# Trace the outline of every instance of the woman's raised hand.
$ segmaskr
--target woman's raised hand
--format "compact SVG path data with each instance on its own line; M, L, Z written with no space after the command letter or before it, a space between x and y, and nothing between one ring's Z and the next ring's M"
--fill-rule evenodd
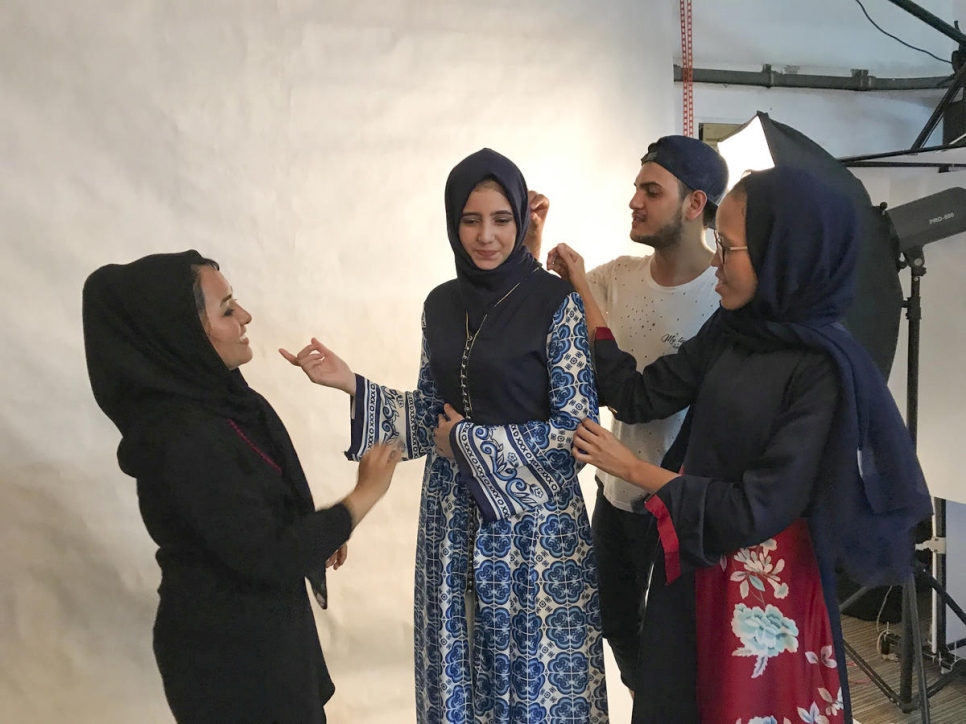
M631 482L633 468L640 462L633 452L618 440L615 435L589 418L585 418L577 428L573 440L573 455L580 462L593 465L599 469Z
M355 394L356 386L355 375L346 363L337 355L326 347L317 339L313 337L309 345L305 347L296 355L284 349L279 349L280 354L293 365L301 368L312 382L324 386L342 390L351 395Z
M374 445L362 458L359 463L357 483L353 491L341 501L349 511L354 528L388 490L396 465L402 458L400 443L396 441L391 443L382 443Z
M576 460L582 463L592 465L652 494L678 475L640 459L611 432L589 418L585 418L578 426L574 434L572 452Z
M576 252L565 243L560 243L549 252L546 265L547 269L556 273L565 280L571 283L578 292L582 292L586 279L585 265L582 256Z

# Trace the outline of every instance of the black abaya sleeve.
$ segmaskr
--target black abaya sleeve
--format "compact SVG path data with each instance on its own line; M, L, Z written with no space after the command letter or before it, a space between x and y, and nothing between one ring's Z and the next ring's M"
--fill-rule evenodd
M761 452L739 466L741 473L733 478L684 474L670 481L649 499L646 506L658 519L659 528L666 555L674 548L680 557L680 570L714 564L722 555L741 548L756 545L776 535L808 511L822 468L823 458L839 396L838 376L828 356L815 354L804 357L787 382L779 411L767 426L767 437L760 440ZM740 437L749 435L739 422L740 414L719 414L718 440L711 440L696 432L689 443L701 452L727 456L729 448L736 450L741 446ZM764 403L748 395L745 409L753 416ZM755 387L755 379L745 381L747 387Z
M350 536L352 525L350 514L344 505L308 512L301 512L290 487L279 471L260 457L237 436L226 419L203 420L176 433L164 448L157 474L142 482L159 488L151 498L155 501L164 500L171 516L193 533L203 548L237 573L250 580L271 585L289 584L324 566L326 561ZM155 511L144 509L146 500L142 499L142 510L147 524Z
M683 343L676 353L662 356L638 372L638 363L633 356L619 349L611 334L599 327L593 347L593 357L598 387L600 405L610 407L618 420L631 424L665 418L689 406L693 402L706 371L719 347L720 336L717 315L713 315L695 336Z

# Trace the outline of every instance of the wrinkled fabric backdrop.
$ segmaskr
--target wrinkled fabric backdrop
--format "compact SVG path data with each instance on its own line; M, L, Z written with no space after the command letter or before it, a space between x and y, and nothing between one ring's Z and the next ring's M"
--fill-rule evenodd
M86 275L102 263L127 261L149 253L194 248L217 260L254 320L249 329L255 356L243 373L273 403L290 430L319 505L337 500L351 488L357 467L341 456L349 441L348 402L343 394L314 386L277 354L278 346L297 349L316 334L360 372L387 384L411 388L418 370L421 304L431 288L455 274L444 223L443 186L451 165L484 145L500 150L520 164L530 184L553 199L547 238L571 241L602 262L626 243L629 190L647 139L673 130L671 8L626 0L457 1L177 0L7 0L0 9L0 214L2 221L0 371L0 722L145 723L171 721L153 659L151 633L159 574L137 508L134 483L115 466L116 431L95 405L87 382L81 335L80 290ZM422 462L401 465L389 495L355 533L345 568L331 576L330 610L318 613L319 631L338 691L329 708L331 722L412 722L412 575Z
M15 723L129 724L171 721L150 647L159 575L137 508L134 483L116 468L117 432L95 406L86 379L80 321L80 285L94 267L157 252L194 248L218 260L254 320L249 329L256 358L243 369L250 383L270 399L290 429L319 505L338 500L352 486L356 467L341 456L350 436L345 395L313 386L275 352L281 345L295 350L316 334L360 372L389 385L412 388L418 369L421 303L430 289L455 274L444 225L443 186L449 169L467 154L488 145L516 160L530 184L553 200L544 245L567 241L585 254L589 266L635 250L627 241L631 185L647 142L680 128L680 88L672 83L671 64L681 50L676 1L632 0L370 0L5 0L0 6L0 668L0 721ZM331 576L331 609L318 613L319 631L338 690L328 709L334 724L393 724L413 721L412 574L422 462L400 466L392 490L352 538L347 566ZM743 122L761 108L842 154L890 150L907 134L910 142L932 108L920 97L898 104L884 96L813 94L816 106L790 91L749 90L697 87L695 98L697 120ZM721 10L695 4L696 61L715 38L723 49L747 47L733 34L700 30ZM613 674L610 687L615 722L630 718L627 694ZM761 2L742 10L752 20L768 10ZM585 495L593 501L592 470L583 471ZM790 50L761 62L797 62ZM866 132L845 136L841 127L861 122Z

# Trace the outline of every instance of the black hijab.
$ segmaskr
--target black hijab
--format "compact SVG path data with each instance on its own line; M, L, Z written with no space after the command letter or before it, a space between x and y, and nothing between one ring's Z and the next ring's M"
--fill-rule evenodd
M840 401L826 451L824 486L820 491L813 520L826 540L832 541L837 559L852 579L867 585L901 582L910 574L913 554L912 529L931 514L931 500L910 437L884 378L868 353L839 322L854 297L858 244L856 211L848 199L815 177L794 168L778 168L750 175L742 182L747 192L746 243L759 282L755 296L743 309L722 313L727 334L752 349L765 350L786 347L812 348L826 351L834 359L840 375Z
M145 438L177 429L180 418L174 411L201 410L225 419L224 426L232 425L248 444L254 444L276 466L295 493L302 512L314 510L313 498L293 444L281 420L266 400L248 386L239 369L229 371L206 336L195 299L193 266L218 265L193 250L179 253L151 255L123 265L112 264L99 268L88 277L83 290L83 323L88 372L96 402L123 434L117 457L122 470L133 477L141 477L156 463L155 451ZM325 566L307 575L320 606L327 607Z
M457 279L468 317L469 328L473 331L478 329L488 310L512 288L540 266L523 243L529 223L528 189L524 178L518 167L506 157L488 148L484 148L464 159L451 170L445 186L445 203L448 237L455 256ZM476 186L485 179L494 179L502 188L511 206L517 230L514 247L510 255L496 268L488 270L478 268L460 241L459 234L460 219L468 198Z
M174 399L195 404L219 416L242 421L256 421L262 408L261 398L251 390L238 370L229 371L210 343L204 330L194 298L194 273L191 267L210 263L196 251L192 250L180 253L151 255L123 265L113 264L99 268L88 277L83 289L83 322L88 371L94 395L99 406L124 435L131 434L152 407Z

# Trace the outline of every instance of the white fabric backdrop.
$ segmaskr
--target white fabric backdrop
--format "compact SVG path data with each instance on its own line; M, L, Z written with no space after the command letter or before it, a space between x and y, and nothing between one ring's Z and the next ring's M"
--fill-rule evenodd
M632 250L626 241L630 187L647 142L679 126L681 93L671 85L672 56L679 53L677 3L666 0L490 0L126 0L5 0L0 5L0 467L0 722L102 724L170 721L149 644L159 575L137 509L134 486L113 463L118 434L93 404L84 370L79 293L86 274L103 263L128 261L148 253L196 248L219 261L254 318L250 333L256 357L244 373L275 405L293 435L320 506L340 498L351 486L355 468L340 455L348 440L346 400L342 394L312 387L274 352L317 334L371 378L408 389L416 380L421 302L428 290L454 273L443 221L442 189L448 169L462 157L486 144L517 160L531 184L553 199L546 242L570 241L594 264ZM391 492L353 537L348 565L332 577L332 607L319 615L320 635L339 691L329 708L333 723L390 724L412 721L411 582L421 464L402 465ZM697 86L696 121L744 121L760 109L808 134L837 154L883 151L911 142L932 108L921 96L892 97ZM727 16L730 30L696 5L697 58L727 61L763 20L756 6ZM770 52L749 62L810 62L799 52L804 36L792 25L784 35L769 25ZM628 721L627 695L613 676L610 691L614 722Z
M0 7L0 222L2 226L0 370L0 722L99 724L170 721L150 645L159 574L137 510L134 484L115 467L116 431L95 406L85 377L79 295L85 275L103 263L128 261L148 253L195 248L218 260L254 319L250 329L256 359L243 370L250 382L273 402L292 433L319 505L336 500L349 489L356 469L340 455L349 438L344 395L313 387L275 353L279 346L299 347L313 333L334 347L362 374L407 389L416 382L420 308L426 292L454 274L444 226L442 190L450 166L486 144L518 161L531 185L553 198L546 238L574 242L594 264L625 250L631 184L647 141L673 130L671 56L677 28L667 3L626 0L433 1L205 0L6 0ZM402 465L391 493L352 538L348 566L331 577L332 607L319 615L320 633L338 691L329 709L331 722L361 724L412 721L411 584L422 463Z

